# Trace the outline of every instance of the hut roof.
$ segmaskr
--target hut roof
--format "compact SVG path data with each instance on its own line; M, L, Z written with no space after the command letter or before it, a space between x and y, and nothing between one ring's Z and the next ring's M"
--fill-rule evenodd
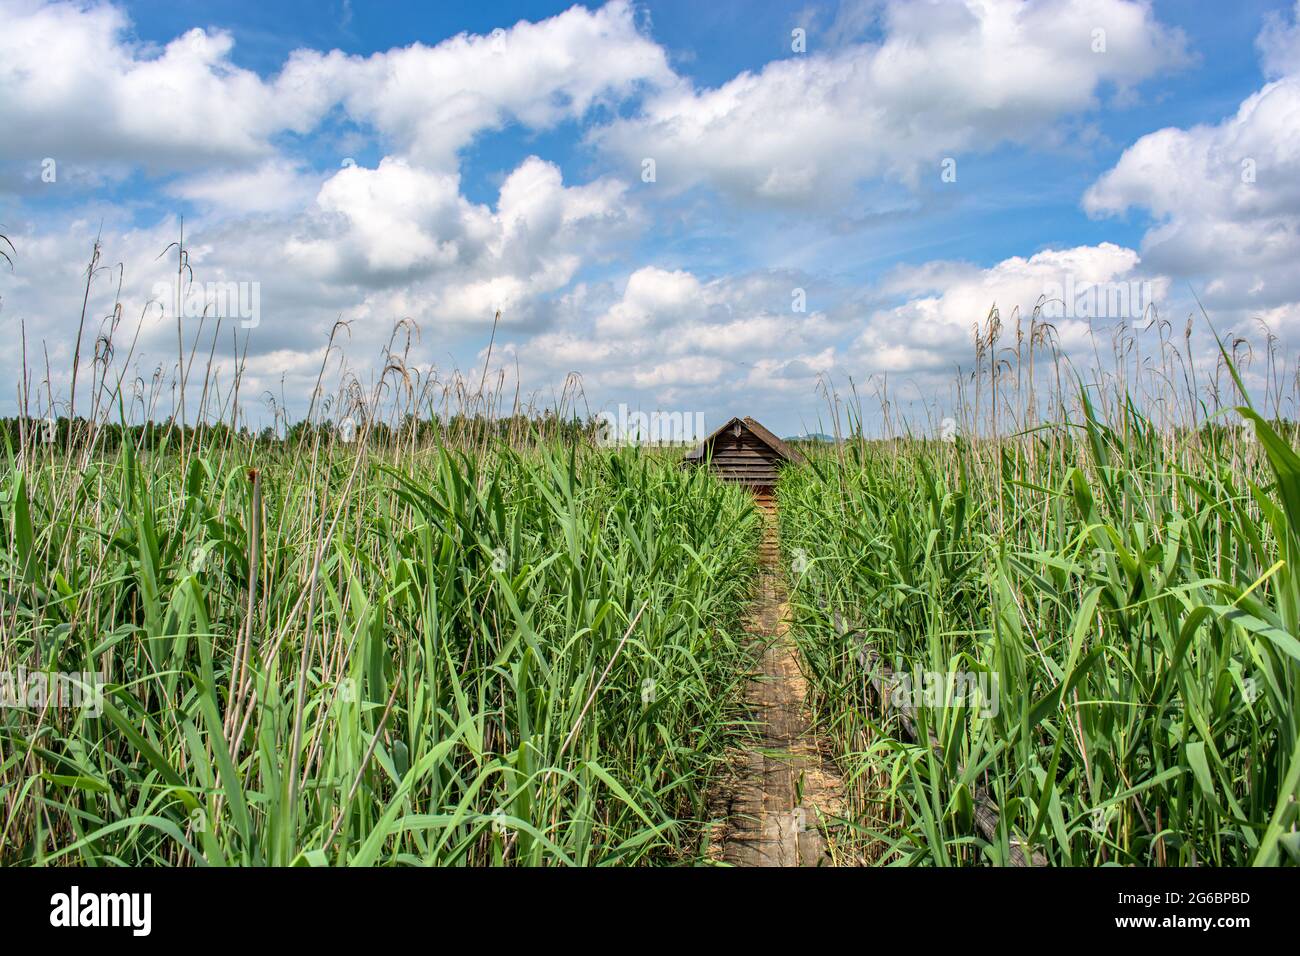
M748 416L743 418L733 417L712 433L698 446L685 456L685 461L698 461L704 459L710 447L719 436L738 425L745 429L785 461L797 463L803 463L805 459L801 453L783 441L756 420Z

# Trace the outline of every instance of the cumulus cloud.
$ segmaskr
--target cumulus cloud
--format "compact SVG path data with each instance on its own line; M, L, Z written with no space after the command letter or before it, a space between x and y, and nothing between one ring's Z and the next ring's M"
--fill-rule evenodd
M460 327L487 328L498 308L505 324L541 324L583 264L606 256L639 222L622 184L611 178L567 185L558 166L530 156L506 173L494 205L469 201L462 193L458 152L483 131L513 123L543 129L671 78L662 49L639 33L631 5L618 0L592 12L580 6L538 23L521 22L485 36L459 35L432 46L419 43L361 58L299 49L276 74L264 77L232 64L233 37L222 31L194 29L159 47L139 42L123 9L106 3L0 1L0 184L26 191L42 157L56 158L60 184L122 178L135 166L161 181L159 194L189 201L199 212L186 221L186 250L197 282L256 285L264 314L251 335L248 368L292 373L315 366L332 322L347 317L354 346L373 356L397 320L411 317L427 332L423 355L453 359ZM127 206L96 203L36 219L20 207L7 210L5 231L21 248L17 271L0 276L6 332L25 322L34 344L49 343L55 384L68 379L82 276L91 240L100 235L105 263L121 263L121 299L128 317L147 315L132 360L167 365L176 355L153 292L176 271L160 254L181 232L173 216L136 229ZM314 134L327 114L340 107L363 143L368 135L392 151L372 168L352 163L323 175L291 154L282 133ZM118 287L103 270L91 285L90 315L111 314ZM216 354L230 358L236 350L223 339ZM17 372L14 353L4 365Z
M1050 327L1050 341L1064 354L1088 361L1096 343L1106 344L1115 326L1143 327L1170 295L1170 279L1148 271L1137 251L1110 243L1045 250L1028 257L1010 257L987 267L965 262L932 262L894 270L869 287L825 289L824 306L802 313L793 310L791 290L814 283L811 276L789 270L763 270L705 279L687 270L649 266L634 271L598 310L590 299L567 326L505 342L497 357L509 371L518 360L524 379L557 381L568 371L582 371L591 393L605 400L668 410L743 406L781 415L790 413L790 401L807 408L824 380L864 383L877 376L899 376L944 392L957 367L970 368L974 361L973 328L998 308L1008 341L1014 340L1017 315L1027 335L1030 315Z
M765 401L780 392L813 389L818 371L832 363L835 349L826 343L838 330L824 310L793 311L791 289L809 284L809 277L789 270L768 270L704 279L686 270L649 266L633 271L616 294L591 318L581 311L561 327L525 339L505 341L502 353L510 365L517 360L526 377L556 380L568 371L581 371L588 386L612 401L645 401L648 407L668 407L679 401L691 409L761 390Z
M333 108L382 137L386 151L440 172L455 172L458 153L483 132L515 122L536 130L585 116L598 103L616 106L645 93L644 108L593 133L593 139L626 158L656 157L662 182L677 186L705 180L733 193L797 201L876 175L907 176L946 153L1036 135L1063 114L1093 107L1104 84L1124 88L1184 60L1183 37L1155 21L1147 4L1133 0L892 0L881 7L882 41L793 56L700 91L670 68L664 49L640 31L630 3L616 0L594 11L578 6L536 23L524 21L486 35L459 34L432 46L419 43L363 56L303 49L292 52L278 73L266 78L234 65L230 33L194 28L159 48L135 41L125 12L105 3L0 0L5 29L0 38L0 123L7 131L0 158L29 161L40 156L191 171L206 165L257 165L275 156L278 134L311 132ZM1104 31L1104 50L1097 51L1096 31Z
M1300 70L1300 0L1298 0L1293 11L1291 22L1274 10L1267 15L1264 27L1257 41L1265 71L1270 77L1283 76Z
M607 179L566 187L557 166L530 156L504 178L494 207L465 200L456 175L423 170L399 159L387 158L375 168L348 167L326 180L307 209L186 223L186 250L196 286L187 295L200 295L203 288L228 285L256 291L261 312L251 328L232 309L208 314L204 340L224 317L226 331L215 347L227 359L239 350L230 334L249 335L250 371L264 366L258 356L279 355L270 367L285 370L301 365L281 360L292 351L314 369L335 319L351 321L349 340L357 367L373 361L398 320L411 318L423 332L417 359L445 361L461 336L487 332L498 309L506 326L533 327L546 323L550 297L563 292L594 248L614 245L637 224L636 211L623 202L624 186ZM16 337L24 320L34 349L47 340L58 380L67 381L90 245L100 226L85 216L74 216L63 224L18 222L6 229L20 248L16 270L0 272L0 328ZM175 362L175 326L156 290L176 281L175 252L159 257L180 234L180 221L170 218L142 229L111 228L101 234L102 267L91 286L89 328L112 311L119 289L130 337L140 316L145 315L135 358L150 364ZM95 211L106 221L120 223L128 218L120 208L101 207ZM199 314L186 316L186 337L199 333ZM0 367L16 374L17 355L11 351Z
M444 169L454 167L457 152L482 131L498 128L513 120L535 129L548 128L563 120L581 117L596 103L616 103L645 88L666 84L675 79L662 48L638 32L632 7L624 0L616 0L593 12L579 5L539 23L523 21L487 35L460 34L431 47L418 43L365 57L297 51L286 67L281 81L306 89L330 91L330 98L340 100L349 116L378 130L397 151L425 165Z
M641 331L647 331L665 322L702 318L706 310L699 279L687 272L679 270L670 272L652 266L633 272L629 278L622 298L596 322L596 330L603 335L626 335Z
M1121 90L1186 60L1184 36L1156 21L1148 4L1131 0L973 0L917 3L912 0L890 0L881 11L883 40L773 61L757 73L745 72L714 89L697 89L685 79L647 97L643 111L592 132L591 139L632 165L653 157L657 183L671 190L706 182L734 196L779 202L837 202L855 182L878 175L913 180L921 166L958 152L1037 137L1064 115L1094 107L1105 84Z
M1155 220L1142 241L1142 256L1149 267L1198 282L1208 305L1227 310L1268 310L1300 299L1300 276L1293 266L1300 253L1300 72L1289 72L1247 97L1234 114L1219 123L1159 130L1138 139L1086 193L1082 205L1093 216L1119 215L1133 209L1143 210ZM1297 27L1273 20L1259 41L1269 70L1300 69L1293 57Z
M318 88L277 80L266 81L230 62L234 40L227 32L192 29L158 49L129 39L129 20L120 8L106 4L58 3L43 5L31 0L0 0L0 129L0 159L35 162L45 157L72 162L128 163L156 170L188 169L210 163L258 161L272 155L271 136L284 130L303 132L314 126L327 106Z
M275 157L253 168L211 171L184 178L170 184L167 190L169 194L197 204L206 211L218 214L243 214L299 210L312 200L320 188L321 178L310 173L297 163Z
M504 315L492 362L519 368L526 387L554 385L577 369L600 402L627 400L665 408L722 408L762 415L807 402L823 375L891 373L945 377L971 358L971 328L996 303L1004 317L1029 311L1056 289L1152 282L1140 295L1164 296L1168 275L1223 273L1222 298L1243 295L1279 323L1296 323L1294 263L1300 227L1299 126L1295 26L1274 20L1258 42L1272 81L1219 125L1158 131L1134 144L1084 198L1094 216L1141 208L1157 219L1139 252L1107 243L1044 251L995 263L934 262L896 270L866 288L813 294L805 313L794 308L791 292L831 283L796 270L763 268L742 250L704 266L660 245L673 224L634 247L644 215L628 198L642 158L656 158L659 185L669 192L702 185L740 202L710 206L739 230L772 227L755 201L821 211L874 178L912 179L945 156L1035 137L1187 59L1183 36L1157 22L1149 4L1135 0L885 0L857 6L836 29L841 42L809 49L707 89L678 77L624 0L500 30L358 56L300 49L265 77L234 66L230 34L194 29L159 47L139 43L121 9L104 4L0 0L0 161L25 162L50 154L87 169L163 171L162 194L194 203L200 214L186 219L187 246L199 281L260 282L263 316L249 347L249 394L261 394L285 375L292 388L309 389L333 321L350 319L352 354L378 355L396 320L410 316L424 330L414 358L427 363L476 357L498 308ZM42 220L6 213L6 232L20 241L20 268L0 278L0 327L11 341L22 316L33 341L49 338L53 366L68 367L89 238L104 220L105 261L126 263L123 299L133 317L176 264L156 257L179 233L175 218L135 227L133 209L94 205ZM461 170L476 137L512 125L540 131L575 120L590 124L589 141L626 166L584 184L536 155L507 161L496 196L484 200L464 183L495 182L496 169ZM317 173L291 133L320 135L337 118L380 160ZM175 360L175 328L151 312L140 338L143 371ZM1108 319L1095 308L1052 318L1064 349L1089 347L1088 326ZM106 271L92 289L91 315L108 315L115 290ZM238 348L222 339L216 353L228 368ZM1256 181L1241 179L1249 157ZM879 39L860 41L869 22Z
M615 240L634 220L635 212L622 202L624 186L607 178L583 186L565 187L559 168L534 156L525 160L503 181L495 210L463 198L457 174L429 171L390 156L373 169L357 166L341 170L324 183L313 207L283 244L287 264L333 284L392 291L391 299L412 314L443 324L484 320L500 309L506 322L524 321L536 299L570 283L589 246Z
M970 364L974 356L973 331L995 306L1008 328L1017 312L1026 322L1038 307L1039 319L1054 326L1056 342L1065 353L1091 348L1093 332L1114 324L1142 322L1147 304L1163 302L1169 291L1169 279L1143 271L1138 253L1111 243L1057 250L1046 250L1029 257L1011 257L985 269L956 264L942 267L932 264L920 269L903 269L886 284L894 290L906 289L915 295L902 304L874 312L854 344L854 355L876 372L927 372L950 374L953 367Z
M395 151L438 169L454 170L457 152L481 132L515 121L536 129L581 116L597 102L617 102L647 84L666 83L672 78L663 50L638 32L630 4L617 0L593 12L578 6L539 23L522 22L487 36L460 34L431 47L418 43L364 57L296 50L277 75L265 79L232 63L233 36L221 30L192 29L158 49L131 39L130 21L120 8L103 3L64 2L44 5L32 0L0 0L0 129L0 159L35 162L47 156L70 162L122 162L155 170L191 170L210 165L259 163L274 155L277 134L310 132L340 103L350 118L378 132Z

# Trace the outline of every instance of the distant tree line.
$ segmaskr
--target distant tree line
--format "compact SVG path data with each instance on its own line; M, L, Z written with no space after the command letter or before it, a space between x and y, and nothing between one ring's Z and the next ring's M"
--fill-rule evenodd
M72 444L83 445L92 435L97 449L114 452L125 443L147 451L178 450L201 439L206 445L234 443L273 446L298 446L324 442L359 442L380 446L401 442L461 444L500 440L522 444L544 441L570 444L594 440L597 430L597 420L560 416L550 411L533 414L498 417L457 415L436 419L406 417L396 425L388 420L368 422L349 419L311 423L303 421L276 428L267 425L256 431L242 426L236 431L226 422L183 425L169 418L132 425L103 423L93 426L85 419L0 418L0 442L13 449L19 446L25 433L28 442L65 448Z

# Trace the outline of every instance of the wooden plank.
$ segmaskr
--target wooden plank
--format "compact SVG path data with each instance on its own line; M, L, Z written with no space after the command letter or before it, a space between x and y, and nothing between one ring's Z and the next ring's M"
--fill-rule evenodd
M756 459L776 463L780 460L775 456L758 449L740 447L736 448L719 449L715 451L712 457L713 462L730 459Z
M842 805L842 783L825 770L815 732L805 708L803 683L795 645L788 637L789 614L780 563L774 516L769 513L765 522L756 607L747 625L758 653L757 670L748 684L745 696L755 718L756 738L745 747L738 775L726 796L727 826L721 844L721 860L739 866L814 866L832 863L821 824L837 816Z

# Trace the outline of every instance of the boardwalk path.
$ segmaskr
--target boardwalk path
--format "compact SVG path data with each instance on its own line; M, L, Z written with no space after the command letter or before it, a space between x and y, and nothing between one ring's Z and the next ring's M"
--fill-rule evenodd
M820 824L841 811L840 783L812 733L804 702L806 686L799 668L797 649L786 634L789 625L785 589L778 548L775 510L770 502L759 498L767 522L761 547L761 569L753 611L747 627L753 638L757 668L745 695L757 728L733 761L735 771L720 797L720 815L725 818L721 834L715 838L716 859L737 866L812 866L833 864L833 854Z

